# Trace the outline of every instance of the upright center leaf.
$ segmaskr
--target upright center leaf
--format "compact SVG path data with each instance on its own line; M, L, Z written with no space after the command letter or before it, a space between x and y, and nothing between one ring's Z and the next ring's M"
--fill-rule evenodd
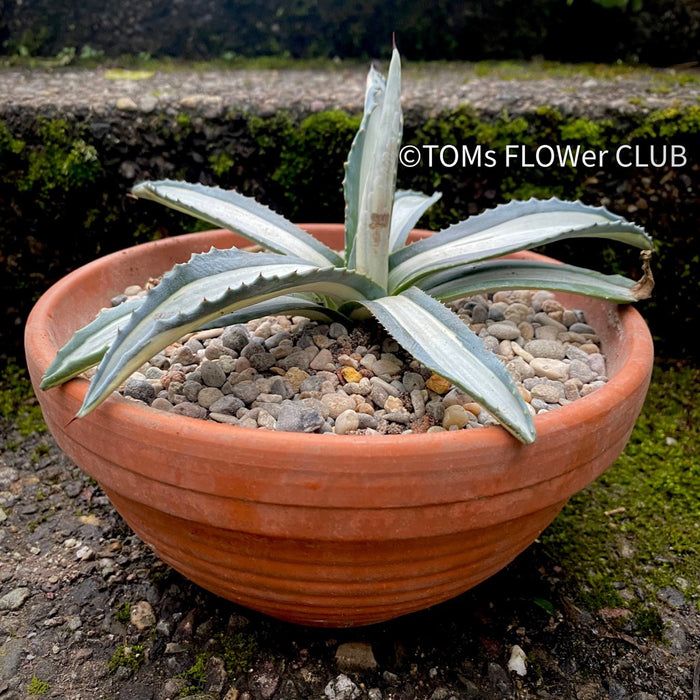
M388 281L388 260L393 202L395 189L399 147L401 142L403 120L400 102L401 70L398 51L394 49L385 88L378 103L369 117L363 145L358 193L359 202L357 228L354 244L354 261L357 270L370 278L385 289Z

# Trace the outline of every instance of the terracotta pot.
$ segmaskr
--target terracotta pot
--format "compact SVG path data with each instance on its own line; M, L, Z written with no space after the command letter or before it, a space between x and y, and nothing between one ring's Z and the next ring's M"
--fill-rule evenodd
M194 582L225 598L284 620L319 626L354 626L379 622L436 604L471 588L508 564L543 531L573 494L600 475L622 451L643 403L652 367L653 346L645 322L634 309L586 298L560 295L562 302L584 309L588 320L599 332L608 361L610 381L595 393L535 419L538 438L531 446L522 445L501 428L398 436L334 436L252 430L174 416L114 396L84 419L73 420L88 387L82 378L46 392L36 389L48 426L62 449L101 485L119 513L156 554ZM214 231L165 239L108 255L71 273L51 288L36 304L26 325L26 355L34 387L62 344L112 296L187 259L191 252L247 243L229 232ZM335 248L342 245L342 226L308 225L307 229Z

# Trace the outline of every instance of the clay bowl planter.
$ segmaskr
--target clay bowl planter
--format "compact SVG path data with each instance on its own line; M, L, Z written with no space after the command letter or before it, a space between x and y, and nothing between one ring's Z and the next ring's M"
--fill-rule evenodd
M538 439L526 447L499 427L454 432L389 436L335 436L252 430L167 414L114 396L85 418L72 420L86 394L87 381L79 378L46 392L36 389L48 426L63 450L101 485L119 513L157 555L194 582L224 598L284 620L319 626L354 626L379 622L436 604L469 589L501 569L536 539L573 494L600 475L623 450L643 402L651 374L653 350L648 328L636 310L586 298L560 295L561 302L584 309L588 320L598 331L608 360L610 380L605 387L576 402L535 418ZM223 230L162 240L114 253L76 270L54 285L37 303L26 325L26 355L34 387L61 345L115 295L130 284L139 283L212 246L247 245L240 237ZM306 228L333 247L342 246L342 226L313 225Z

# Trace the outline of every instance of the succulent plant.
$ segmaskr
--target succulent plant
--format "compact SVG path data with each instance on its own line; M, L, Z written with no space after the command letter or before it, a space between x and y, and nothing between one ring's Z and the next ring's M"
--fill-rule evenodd
M238 233L262 247L265 252L251 252L234 248L193 255L189 262L175 265L142 300L135 300L107 310L73 336L61 350L43 378L42 389L55 386L100 362L78 415L87 415L145 361L190 331L238 323L265 315L284 313L306 315L312 318L358 320L373 315L410 355L481 403L511 433L526 444L536 439L533 418L506 369L459 317L441 303L458 297L504 289L544 289L569 291L626 303L648 296L652 282L645 262L645 276L637 283L627 278L555 263L500 259L502 255L563 239L582 237L609 238L647 250L653 245L645 231L602 208L558 200L510 202L451 226L426 239L406 246L408 234L428 207L441 196L394 190L403 123L400 102L401 66L395 47L386 79L372 67L368 75L363 117L347 159L344 186L346 204L344 252L335 252L272 210L238 193L186 182L160 181L139 183L132 192L138 197L154 200Z

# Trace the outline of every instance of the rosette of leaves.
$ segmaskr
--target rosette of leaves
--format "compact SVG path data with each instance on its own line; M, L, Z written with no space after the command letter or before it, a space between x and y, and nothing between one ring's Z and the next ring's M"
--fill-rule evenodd
M627 304L648 295L651 284L648 274L638 282L569 265L499 258L506 254L563 239L586 237L614 239L647 250L653 245L644 230L601 208L555 199L508 203L453 225L428 238L406 246L407 236L425 210L441 196L394 190L403 123L400 102L401 67L398 51L394 48L387 78L371 67L368 75L363 117L348 157L344 181L345 203L345 250L337 253L268 208L236 192L176 181L143 182L133 189L135 196L154 200L236 232L260 246L264 252L251 252L234 248L193 255L188 263L175 265L146 296L105 311L64 345L43 378L42 389L53 387L99 363L78 416L87 415L145 361L190 331L239 323L265 315L285 313L327 320L342 318L346 323L372 315L416 360L454 384L486 408L511 433L526 444L536 439L532 416L505 367L460 318L441 303L452 299L501 289L546 289L580 293Z

